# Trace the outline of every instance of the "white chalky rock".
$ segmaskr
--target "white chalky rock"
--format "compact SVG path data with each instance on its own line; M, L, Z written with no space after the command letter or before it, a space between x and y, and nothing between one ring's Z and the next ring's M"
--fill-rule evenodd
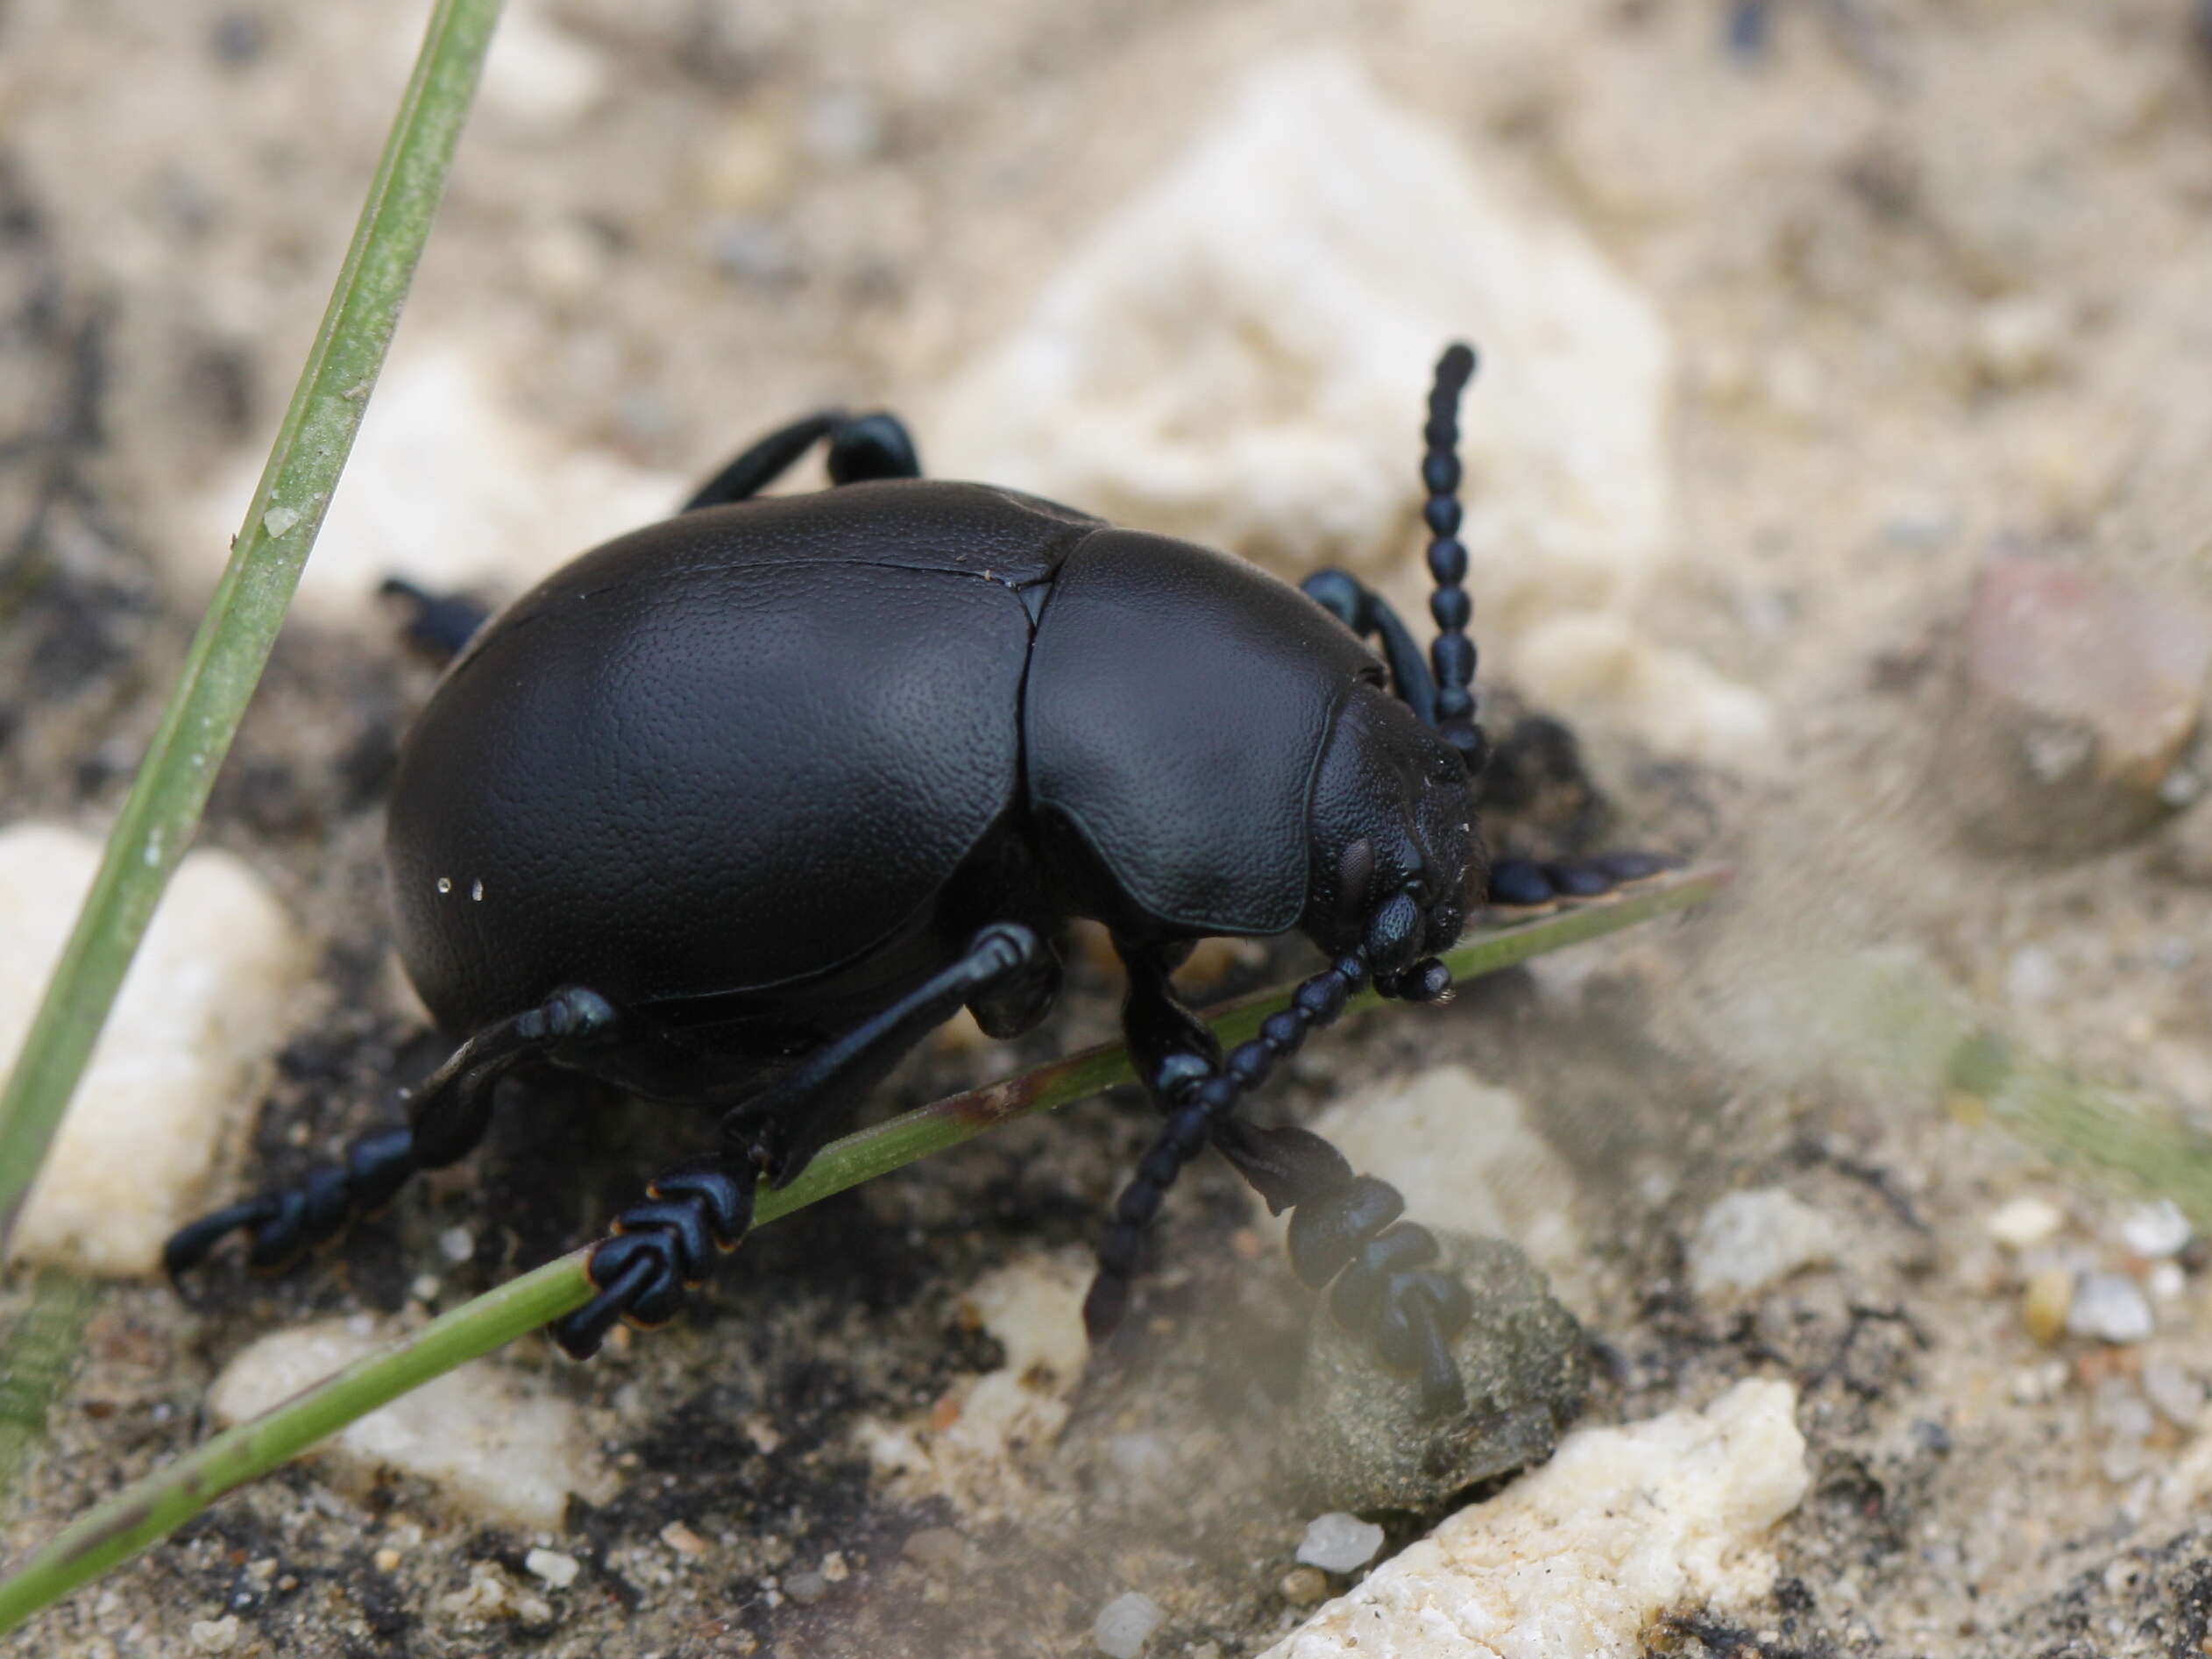
M1095 1266L1087 1253L1071 1251L1023 1258L988 1273L970 1288L963 1300L1004 1350L1005 1365L975 1379L951 1403L958 1412L947 1426L932 1429L927 1416L895 1424L872 1421L863 1425L861 1438L874 1464L918 1492L946 1496L973 1514L986 1514L1024 1488L1023 1464L1054 1443L1067 1420L1068 1397L1082 1376L1088 1353L1081 1310Z
M1298 1562L1336 1573L1349 1573L1372 1559L1386 1540L1383 1528L1343 1512L1332 1512L1318 1516L1308 1523L1296 1554Z
M507 6L486 61L480 94L486 114L524 132L550 134L574 124L602 99L608 78L606 62L599 52L578 35L563 29L549 16L542 0ZM408 42L410 54L416 42Z
M1804 1443L1793 1421L1795 1390L1777 1381L1743 1381L1702 1413L1679 1412L1624 1428L1583 1429L1567 1437L1550 1463L1490 1500L1458 1512L1266 1653L1263 1659L1623 1659L1643 1651L1641 1636L1655 1615L1677 1608L1744 1606L1770 1592L1776 1566L1764 1542L1769 1529L1798 1504L1808 1485Z
M1527 1107L1516 1093L1485 1083L1464 1067L1453 1065L1384 1081L1339 1100L1318 1116L1310 1127L1341 1150L1356 1170L1388 1181L1404 1194L1410 1219L1468 1234L1502 1237L1518 1245L1567 1298L1589 1269L1585 1232L1577 1216L1577 1184L1563 1159L1528 1124Z
M381 1469L393 1469L436 1485L455 1506L497 1523L543 1531L561 1527L571 1492L600 1503L613 1496L614 1484L601 1466L578 1409L511 1367L480 1359L443 1375L351 1425L323 1450L344 1474L366 1483ZM272 1334L243 1351L219 1376L209 1393L210 1409L226 1424L252 1417L384 1345L346 1322L332 1321Z
M603 540L670 515L689 491L683 479L640 469L602 451L571 450L516 415L497 394L495 371L464 347L442 343L397 356L379 383L298 591L297 608L320 622L390 629L377 597L385 578L398 575L435 592L471 588L511 599L564 562ZM222 569L229 542L258 481L259 460L245 459L181 517L188 539L179 549L179 567L192 579L211 584ZM296 514L296 504L280 503L272 511Z
M1094 1646L1110 1659L1138 1659L1149 1638L1167 1618L1164 1609L1143 1593L1131 1591L1114 1599L1100 1611L1093 1624Z
M1727 1194L1706 1210L1689 1246L1687 1266L1692 1290L1700 1299L1731 1294L1754 1294L1805 1268L1835 1261L1840 1244L1840 1232L1829 1217L1780 1188L1764 1188Z
M1345 564L1380 580L1416 564L1417 439L1429 369L1445 342L1464 337L1480 347L1484 365L1462 419L1469 543L1482 646L1539 699L1643 724L1673 747L1718 751L1765 730L1765 705L1692 657L1658 650L1629 620L1665 564L1673 532L1665 432L1672 347L1657 308L1570 226L1527 213L1477 169L1454 135L1386 100L1347 53L1325 47L1281 54L1247 71L1216 99L1218 112L1159 177L1108 217L1046 283L1027 316L949 386L926 424L933 468L1032 490L1131 524L1231 549L1294 578L1326 564ZM1583 632L1549 639L1549 629L1595 613L1614 620L1595 657Z
M256 1073L283 1039L285 1005L312 963L306 941L266 886L239 859L217 850L195 850L184 859L152 920L11 1240L11 1255L110 1276L155 1273L164 1239L193 1214L230 1126L257 1100ZM11 1066L100 860L100 842L59 826L22 822L0 832L0 1076Z

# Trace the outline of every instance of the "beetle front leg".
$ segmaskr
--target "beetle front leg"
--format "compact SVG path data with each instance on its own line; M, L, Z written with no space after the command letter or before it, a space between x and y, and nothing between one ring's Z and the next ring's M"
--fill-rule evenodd
M1396 1189L1373 1177L1355 1175L1344 1157L1318 1136L1300 1129L1260 1130L1237 1122L1233 1113L1244 1090L1265 1081L1279 1060L1297 1051L1309 1032L1331 1023L1372 975L1364 946L1301 984L1289 1005L1264 1022L1259 1034L1223 1056L1205 1026L1174 998L1160 954L1124 949L1131 986L1124 1019L1140 1075L1170 1117L1117 1202L1114 1219L1099 1249L1099 1270L1085 1303L1086 1329L1095 1344L1119 1325L1124 1315L1147 1227L1183 1166L1209 1143L1217 1145L1277 1212L1294 1209L1289 1242L1294 1272L1315 1290L1331 1286L1331 1314L1344 1328L1371 1341L1389 1368L1420 1376L1423 1411L1440 1417L1464 1408L1464 1393L1450 1344L1471 1315L1471 1301L1462 1282L1432 1266L1441 1251L1426 1228L1400 1220L1405 1203Z

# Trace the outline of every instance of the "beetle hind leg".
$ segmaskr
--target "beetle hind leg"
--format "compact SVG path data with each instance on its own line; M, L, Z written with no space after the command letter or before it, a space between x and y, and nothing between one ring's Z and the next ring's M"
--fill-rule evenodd
M826 465L833 485L878 479L919 477L921 470L916 446L903 422L883 411L854 416L833 408L806 416L760 438L701 486L684 506L686 512L748 500L772 484L819 442L827 442Z
M529 1059L559 1059L609 1039L620 1024L616 1010L596 992L571 986L535 1007L493 1024L463 1043L436 1073L407 1097L409 1123L352 1142L340 1163L315 1172L294 1187L273 1189L207 1215L179 1230L164 1245L164 1265L173 1281L195 1268L230 1233L248 1235L248 1265L266 1271L286 1267L308 1248L332 1240L356 1218L387 1204L414 1173L452 1165L479 1145L488 1124L495 1086L515 1066Z

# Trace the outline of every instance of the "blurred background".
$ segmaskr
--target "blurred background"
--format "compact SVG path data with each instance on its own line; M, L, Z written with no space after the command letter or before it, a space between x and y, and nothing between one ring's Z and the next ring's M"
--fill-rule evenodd
M1629 843L1740 868L1725 906L1547 961L1438 1017L1369 1021L1287 1080L1283 1112L1377 1124L1364 1160L1429 1166L1437 1220L1515 1237L1601 1344L1590 1409L1605 1422L1705 1407L1745 1376L1789 1383L1804 1478L1742 1584L1655 1592L1611 1652L2164 1654L2203 1638L2212 1330L2201 1135L2212 1125L2212 818L2197 730L2212 649L2212 19L2187 0L1264 0L1060 6L999 0L511 0L449 195L362 438L203 836L259 883L202 925L266 904L287 938L256 960L275 994L228 1033L226 1170L301 1166L368 1122L422 1033L388 960L376 846L392 745L430 682L376 589L388 574L501 601L598 539L660 515L757 432L829 402L900 411L933 474L999 481L1244 554L1286 578L1342 563L1421 610L1417 439L1429 365L1457 337L1484 353L1464 415L1476 623L1496 727L1524 735L1492 837L1533 855ZM468 1652L1114 1652L1094 1619L1120 1594L1149 1599L1151 1653L1258 1653L1353 1580L1295 1562L1309 1502L1268 1471L1296 1426L1224 1383L1243 1350L1301 1364L1273 1244L1226 1176L1179 1195L1155 1343L1102 1381L1004 1308L1071 1308L1095 1220L1145 1123L1099 1104L843 1201L748 1254L704 1319L586 1372L514 1358L604 1465L546 1525L457 1505L435 1475L283 1476L21 1638L22 1651ZM424 7L0 4L0 827L104 828L236 528L350 233ZM578 1239L677 1138L646 1117L556 1103L301 1281L229 1285L192 1315L57 1222L48 1258L123 1274L11 1535L19 1544L191 1438L210 1378L261 1330L317 1315L407 1324ZM1113 989L1094 968L1060 1024L1018 1054L942 1043L901 1082L907 1104L1099 1035ZM1037 1412L953 1446L985 1379L1043 1366ZM1295 960L1247 949L1210 964L1222 989L1281 978ZM1436 1491L1393 1507L1393 1549L1457 1506Z

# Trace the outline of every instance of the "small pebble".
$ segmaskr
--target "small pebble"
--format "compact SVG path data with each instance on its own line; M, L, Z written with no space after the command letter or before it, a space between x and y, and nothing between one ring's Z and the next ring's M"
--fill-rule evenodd
M2195 1429L2201 1416L2204 1400L2204 1386L2179 1365L2164 1359L2147 1362L2143 1369L2140 1380L2141 1390L2153 1408L2175 1425L2185 1429Z
M967 1541L958 1530L948 1527L923 1528L908 1536L901 1549L906 1558L927 1570L944 1571L957 1569L966 1562Z
M2167 1259L2154 1262L2145 1277L2145 1288L2154 1302L2169 1302L2179 1300L2187 1289L2187 1273L2178 1261Z
M1752 1295L1805 1269L1834 1261L1840 1244L1839 1230L1829 1217L1780 1188L1763 1188L1727 1194L1708 1209L1688 1247L1687 1266L1693 1291L1703 1299L1734 1293Z
M534 1548L525 1555L524 1563L526 1570L542 1581L555 1588L565 1588L574 1583L580 1570L580 1564L576 1558L564 1553L543 1548Z
M1164 1436L1151 1432L1132 1432L1115 1436L1106 1443L1107 1458L1117 1473L1133 1485L1149 1487L1162 1485L1173 1473L1177 1461L1173 1443Z
M845 1556L840 1550L831 1550L823 1556L819 1569L821 1575L827 1583L835 1584L843 1582L849 1577L850 1570Z
M210 1654L226 1654L235 1650L241 1634L240 1620L235 1615L228 1615L219 1620L195 1621L189 1626L188 1634L191 1647L196 1652Z
M1983 1225L1990 1238L2014 1251L2024 1251L2051 1238L2064 1224L2065 1214L2058 1206L2041 1197L2023 1196L2011 1199L1990 1214Z
M2054 954L2044 946L2031 945L2017 949L2009 960L2003 978L2006 998L2015 1008L2045 1007L2059 1000L2067 991L2067 978Z
M1300 1566L1287 1572L1280 1582L1279 1588L1286 1601L1294 1606L1310 1606L1327 1598L1329 1588L1326 1575L1314 1566Z
M1166 1613L1156 1602L1140 1592L1130 1592L1114 1599L1101 1609L1095 1620L1092 1632L1095 1646L1111 1659L1137 1659L1150 1637L1166 1620Z
M450 1261L457 1264L470 1260L474 1251L474 1238L467 1228L457 1225L443 1230L438 1237L437 1243L441 1252Z
M2053 1268L2037 1273L2028 1280L2021 1297L2022 1321L2031 1337L2045 1346L2056 1342L2067 1327L2069 1313L2075 1294L2074 1275L2065 1268Z
M2140 1287L2128 1275L2109 1272L2089 1272L2080 1276L2065 1317L2065 1329L2071 1334L2118 1344L2138 1343L2150 1336L2154 1327L2151 1308Z
M1386 1537L1382 1528L1343 1512L1333 1512L1318 1516L1309 1522L1295 1556L1298 1562L1331 1573L1350 1573L1371 1560L1380 1548Z
M2065 308L2052 301L2023 294L1996 301L1983 307L1970 334L1975 367L1986 383L2001 389L2017 389L2045 377L2057 367L2072 327Z
M2134 1255L2150 1260L2162 1259L2178 1254L2190 1241L2194 1231L2188 1220L2171 1200L2163 1199L2132 1209L2119 1221L2118 1231L2121 1240Z
M661 1541L681 1555L694 1558L704 1555L709 1548L706 1541L681 1521L675 1521L663 1527L659 1535Z
M2132 1379L2123 1376L2106 1376L2098 1381L2092 1398L2091 1418L2115 1443L2139 1443L2149 1436L2154 1425L2152 1409Z
M401 1552L395 1549L386 1547L377 1549L372 1558L373 1563L379 1571L388 1574L396 1570L401 1563L402 1558Z
M803 1570L787 1576L783 1582L783 1592L792 1601L801 1606L813 1606L827 1596L829 1582L821 1572Z

